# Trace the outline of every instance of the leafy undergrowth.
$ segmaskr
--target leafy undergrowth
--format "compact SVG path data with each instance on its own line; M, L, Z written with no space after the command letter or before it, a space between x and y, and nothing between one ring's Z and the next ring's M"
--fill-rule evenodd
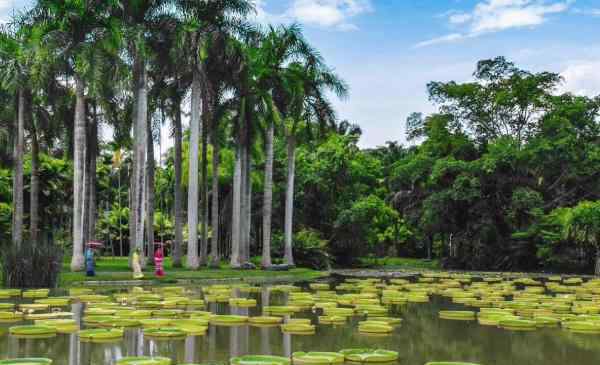
M411 258L393 257L386 257L382 258L360 258L361 266L373 269L404 269L408 270L412 269L431 270L439 270L440 266L438 260L432 260Z
M325 272L302 268L297 268L284 272L257 270L237 270L229 268L227 264L222 264L220 268L216 269L211 269L205 268L194 271L184 268L174 268L169 258L165 259L165 268L166 276L159 280L164 282L168 282L176 280L228 279L264 278L266 279L282 277L290 278L298 280L310 280L324 276ZM67 286L77 282L91 281L116 281L133 280L132 276L132 272L128 265L128 258L120 257L102 257L96 261L96 276L92 277L87 277L84 272L70 272L69 265L71 260L65 259L63 263L63 269L60 275L60 286ZM149 266L144 270L145 279L150 280L158 280L155 276L153 267Z

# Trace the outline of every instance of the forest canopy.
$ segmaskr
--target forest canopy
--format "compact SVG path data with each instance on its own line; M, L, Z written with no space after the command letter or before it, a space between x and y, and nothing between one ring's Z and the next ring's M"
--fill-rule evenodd
M448 269L600 272L600 99L560 92L561 76L551 72L529 72L502 57L477 62L472 82L429 82L427 92L437 111L431 115L411 114L406 122L406 138L373 148L360 148L361 126L338 117L331 99L347 97L351 89L304 36L300 25L264 26L252 23L253 4L248 0L182 1L67 1L39 0L31 10L13 17L0 36L0 237L4 245L18 247L46 242L71 259L71 270L82 270L84 245L92 239L104 242L104 255L127 256L137 247L150 256L157 244L165 247L175 266L185 265L192 269L227 262L233 267L287 265L319 268L359 266L369 257L407 257L438 260ZM171 130L170 141L161 141L161 129Z

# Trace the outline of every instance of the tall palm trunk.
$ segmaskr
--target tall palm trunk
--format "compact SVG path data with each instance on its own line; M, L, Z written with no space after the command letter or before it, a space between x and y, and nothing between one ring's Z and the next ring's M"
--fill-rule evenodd
M39 169L39 144L37 130L34 121L32 121L32 131L31 160L31 169L30 192L30 236L32 244L37 244L39 237L39 194L40 190Z
M144 252L144 201L145 179L147 140L146 132L147 128L147 104L148 100L147 87L147 73L145 63L138 54L134 63L134 75L133 75L136 99L135 104L134 148L133 196L132 202L134 233L131 241L134 248L140 248L140 264L145 265Z
M274 150L273 146L274 132L274 126L273 122L270 122L266 133L265 146L265 161L264 184L263 207L263 215L262 219L263 229L263 235L262 256L261 265L265 268L272 266L271 253L271 229L272 207L273 181L273 170Z
M287 137L287 181L285 201L284 235L285 236L284 257L284 264L293 266L294 262L292 248L293 222L293 207L294 189L295 167L295 159L296 137L292 135Z
M201 234L200 263L202 265L206 265L207 261L208 241L208 206L209 208L208 199L207 170L208 162L207 158L208 142L208 117L203 118L202 129L202 156L201 179L201 185L202 189L201 198L202 205ZM203 103L203 112L209 109L208 103Z
M217 128L217 122L213 120L213 125L211 130L213 151L212 162L212 184L211 191L212 189L211 212L211 224L212 230L210 260L209 265L212 267L218 267L220 260L220 256L218 244L219 242L219 164L220 162L218 137Z
M195 270L199 268L198 247L198 191L199 187L198 174L199 145L200 139L201 90L200 73L196 68L193 73L191 104L191 109L189 155L189 172L188 195L188 230L189 234L188 241L188 248L187 263L188 267Z
M242 171L242 149L239 143L236 149L236 158L234 170L233 183L232 215L231 251L230 258L230 266L234 268L241 266L240 255L240 239L241 197L242 196L241 191L242 183L241 185Z
M25 93L23 89L19 89L17 93L17 105L18 111L16 123L16 137L14 145L14 163L15 169L13 179L13 210L12 235L13 245L17 247L21 245L23 241L23 226L24 204L24 195L23 191L24 183L24 171L23 167L24 153L24 147L25 105Z
M244 196L243 209L243 216L242 218L244 223L242 226L243 241L242 258L243 262L250 262L250 246L251 224L251 204L252 186L250 178L251 166L249 147L246 143L244 156L245 160L243 165L244 169L243 182L243 192Z
M152 133L152 127L150 118L147 119L147 155L146 178L146 232L149 250L148 255L148 262L152 264L153 253L155 249L154 244L154 212L155 194L154 190L155 178L155 168L154 151Z
M246 263L246 230L247 224L246 220L247 216L247 196L246 198L247 190L247 173L246 175L247 167L247 161L246 154L247 152L245 144L244 146L243 144L241 154L241 159L240 198L240 226L239 249L240 263Z
M243 232L243 207L244 195L243 190L244 160L245 144L247 143L245 129L245 118L246 100L243 96L240 101L240 106L238 118L237 144L236 151L236 158L234 170L233 185L232 214L231 252L230 257L230 266L234 268L240 267L242 262Z
M98 141L98 127L96 106L94 104L93 111L93 117L89 129L90 130L88 148L89 155L87 159L88 163L86 182L88 184L87 193L88 202L87 207L88 216L87 221L87 240L91 240L95 238L97 207L96 173L97 165Z
M84 96L85 85L83 80L79 75L75 75L75 97L76 95L74 129L74 170L73 193L73 251L71 263L71 271L81 271L84 267L84 258L83 254L84 240L84 209L85 191L84 187L85 181L85 159L86 137L87 130L86 126L85 105L85 94Z
M183 203L182 180L182 128L180 104L180 100L176 100L175 103L174 128L174 134L175 154L174 159L175 181L174 193L175 197L174 207L175 223L175 239L174 243L172 265L175 267L182 267L181 258L182 254L181 250L183 241Z

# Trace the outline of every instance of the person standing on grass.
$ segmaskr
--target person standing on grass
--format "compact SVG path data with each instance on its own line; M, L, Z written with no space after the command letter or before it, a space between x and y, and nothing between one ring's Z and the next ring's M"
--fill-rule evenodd
M86 276L91 277L95 276L95 264L94 251L93 247L92 247L88 245L86 249L85 255L86 267Z
M155 275L160 278L164 276L165 274L163 267L164 257L162 245L159 245L155 252L154 256L155 266Z
M139 247L136 247L132 256L132 260L133 276L134 279L140 279L144 277L143 273L141 269L140 260L140 253L141 251Z

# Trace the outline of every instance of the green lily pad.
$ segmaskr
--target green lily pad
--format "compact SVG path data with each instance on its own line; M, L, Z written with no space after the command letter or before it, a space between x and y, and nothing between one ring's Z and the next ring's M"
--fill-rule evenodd
M19 359L14 359L0 360L0 364L3 365L49 365L53 363L54 362L50 359L46 358L17 358Z
M350 362L369 363L385 363L392 362L397 360L399 356L398 352L386 350L377 349L359 348L354 349L346 349L340 350L340 353L344 354L346 360Z
M230 360L231 365L290 365L291 363L290 359L283 357L278 356L260 355L243 355L245 356L235 357Z
M123 330L114 328L100 328L98 329L88 329L79 331L79 337L83 340L89 340L93 341L98 340L114 340L119 339L123 337Z
M144 336L152 338L165 338L172 339L183 338L187 335L185 331L177 327L158 327L156 328L150 328L144 329Z
M56 329L51 327L46 326L34 325L24 325L22 326L14 326L9 328L9 334L17 336L52 336L56 335Z
M345 355L335 352L294 352L292 355L293 364L298 365L323 365L338 364L343 363L345 359Z
M153 357L141 356L139 357L125 357L117 360L116 365L171 365L171 359L163 357Z

